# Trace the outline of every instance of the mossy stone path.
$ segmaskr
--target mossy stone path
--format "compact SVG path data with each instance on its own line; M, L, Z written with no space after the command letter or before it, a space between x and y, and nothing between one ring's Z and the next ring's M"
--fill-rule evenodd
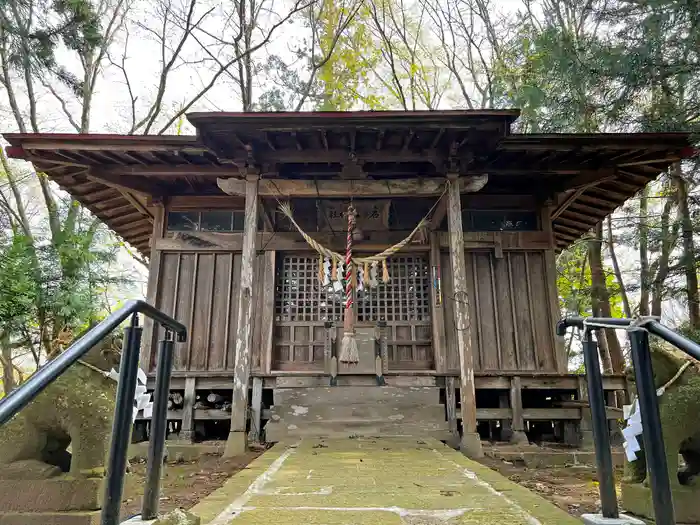
M580 522L537 495L435 440L408 438L359 438L331 440L306 440L292 444L278 444L233 477L222 487L191 510L202 518L202 525L246 525L250 524L303 525L431 525L435 524L458 525L572 525Z

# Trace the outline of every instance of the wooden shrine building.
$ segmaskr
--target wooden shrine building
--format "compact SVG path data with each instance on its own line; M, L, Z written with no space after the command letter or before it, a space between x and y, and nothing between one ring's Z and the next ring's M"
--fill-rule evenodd
M8 156L30 161L150 260L148 300L190 327L188 343L177 343L170 415L182 439L228 437L228 451L233 454L244 448L247 434L272 441L295 436L430 434L449 441L460 434L467 453L479 454L481 438L585 442L591 437L586 419L586 394L584 378L568 373L564 345L554 332L560 314L556 285L555 256L679 159L688 155L688 134L512 134L517 110L476 111L308 113L195 113L187 116L197 136L153 136L6 134ZM349 204L358 212L352 237L354 257L367 258L400 246L376 264L357 262L353 279L353 320L359 360L353 367L336 363L343 331L345 296L342 268L318 250L345 255ZM146 327L141 365L153 378L157 335ZM624 377L605 377L606 390L625 389ZM279 210L288 202L292 218Z

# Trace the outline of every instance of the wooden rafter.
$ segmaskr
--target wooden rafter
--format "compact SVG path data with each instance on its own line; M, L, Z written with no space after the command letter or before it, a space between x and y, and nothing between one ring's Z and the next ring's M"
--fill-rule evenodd
M165 193L158 183L155 183L143 178L127 175L120 176L109 173L105 173L100 170L99 172L91 171L87 178L90 180L101 183L121 191L140 193L144 195L156 195Z

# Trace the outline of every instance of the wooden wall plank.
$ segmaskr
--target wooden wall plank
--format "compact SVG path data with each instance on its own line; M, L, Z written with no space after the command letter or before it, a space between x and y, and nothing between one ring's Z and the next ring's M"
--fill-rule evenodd
M443 298L444 306L445 340L446 362L447 371L454 373L459 371L459 356L456 346L456 326L454 320L454 294L452 278L452 273L450 265L449 254L443 252L440 257L442 268Z
M446 356L444 293L442 289L442 279L440 275L442 272L440 250L437 234L431 231L430 238L430 261L431 283L430 290L432 334L432 343L435 366L437 373L444 373L447 369L447 354ZM439 276L439 281L434 282ZM439 283L440 288L436 287ZM447 202L443 198L443 202Z
M175 295L175 304L174 315L185 324L186 324L190 335L186 343L175 342L175 349L174 370L186 370L188 366L189 348L192 340L191 333L192 327L191 320L191 316L193 305L193 285L195 273L196 259L197 254L181 254L179 258L179 263L174 285ZM164 282L164 286L171 286Z
M531 316L531 310L532 305L529 301L528 286L528 276L526 270L525 254L513 252L509 254L510 264L510 269L513 287L513 295L512 300L514 304L516 319L518 330L518 355L519 369L524 370L537 370L537 365L534 344L533 330Z
M190 358L189 369L194 370L205 370L207 366L208 356L210 349L210 337L211 307L215 269L215 254L197 254L196 275L194 279L195 286L194 293L194 305L192 313Z
M262 293L258 293L264 289L265 265L266 261L263 254L257 254L255 258L254 268L253 283L255 283L256 291L253 297L252 330L252 343L250 361L250 366L251 372L259 373L261 368L261 347L262 319L260 314L262 311Z
M226 370L233 370L235 367L235 355L237 328L238 312L238 299L240 281L241 255L238 253L234 255L233 264L233 278L230 292L231 298L229 311L228 332L226 359Z
M212 304L210 328L210 339L209 356L207 366L207 370L223 370L227 367L225 361L227 342L227 336L231 283L233 276L233 267L232 262L234 254L215 254L215 262L214 279L212 289L214 290Z
M161 265L158 300L156 303L157 308L181 321L183 320L177 316L176 307L176 291L180 259L180 255L164 253L161 257ZM152 351L150 357L149 372L155 371L156 352ZM154 336L153 341L155 341L164 335L164 331L161 327ZM177 362L174 362L174 369L177 369ZM178 344L176 343L176 353Z
M531 304L536 306L537 313L534 317L534 327L535 343L539 362L538 369L555 371L557 367L553 338L554 328L556 321L551 314L549 293L545 270L544 252L526 252L532 292Z
M475 300L479 315L480 359L480 370L496 370L500 369L499 356L499 334L496 325L498 321L493 290L493 276L490 261L493 256L491 252L474 254L475 268L475 273L478 284Z
M557 284L557 275L555 253L553 249L545 251L545 274L546 284L549 300L549 310L554 326L561 316ZM568 371L568 364L566 356L566 351L563 338L556 335L555 328L550 331L554 351L556 371L564 373Z
M275 318L275 306L276 252L270 251L265 253L265 267L264 282L260 294L262 302L262 308L260 312L261 326L260 348L261 356L261 373L270 375L272 364L273 338Z
M500 368L503 370L517 370L518 367L516 346L514 305L510 291L510 282L508 268L508 260L506 255L502 258L493 260L493 271L495 303L498 311L497 324L499 333L500 353Z
M468 291L468 305L470 324L469 331L471 334L473 353L473 362L474 370L478 371L482 370L483 357L481 354L483 347L481 333L481 318L479 304L479 284L477 274L477 252L467 251L465 254L467 287Z

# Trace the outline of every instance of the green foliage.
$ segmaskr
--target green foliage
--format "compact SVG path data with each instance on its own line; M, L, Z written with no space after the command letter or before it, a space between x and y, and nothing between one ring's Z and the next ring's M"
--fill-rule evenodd
M0 22L3 27L3 38L7 47L7 59L8 65L23 72L28 69L38 76L44 76L46 72L50 72L77 95L81 96L83 89L82 81L67 68L60 64L57 58L57 53L63 45L68 50L76 51L82 57L88 56L103 43L103 30L97 8L90 0L57 0L27 3L20 0L0 0Z
M519 28L517 36L509 42L497 63L495 73L495 91L500 105L522 108L521 125L533 132L594 132L599 130L605 117L608 87L601 79L601 72L606 69L609 58L609 51L606 44L594 36L574 34L570 28L552 25L539 28L530 23L523 23Z
M346 111L354 109L361 104L372 110L384 109L382 97L367 94L366 87L370 80L371 72L379 60L380 50L374 45L369 27L369 8L363 5L354 16L344 4L339 4L324 11L324 15L321 20L320 43L321 56L331 56L319 69L317 77L321 87L321 98L316 109L323 111ZM342 19L353 16L352 21L346 30L338 37L336 28L340 26Z
M32 323L37 311L36 307L40 291L32 271L32 248L25 236L17 234L2 238L0 245L0 331L7 334L16 333L28 323Z

